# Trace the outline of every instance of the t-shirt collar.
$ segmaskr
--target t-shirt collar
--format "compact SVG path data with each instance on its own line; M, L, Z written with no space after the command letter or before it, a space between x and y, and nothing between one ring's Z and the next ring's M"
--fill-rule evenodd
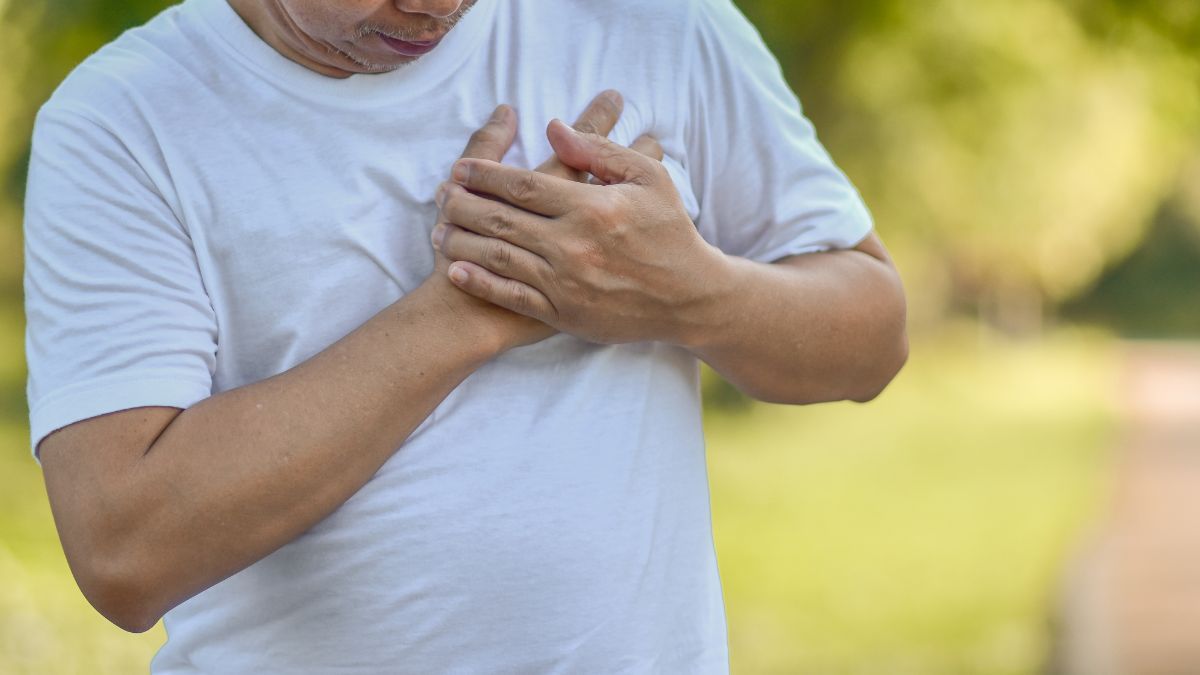
M350 107L374 107L416 97L447 81L488 36L493 24L497 0L480 0L445 37L436 49L412 63L391 72L375 74L358 74L342 79L322 75L284 57L255 33L225 0L187 0L183 11L194 10L219 44L232 51L236 59L274 85L297 97L315 99L321 102Z

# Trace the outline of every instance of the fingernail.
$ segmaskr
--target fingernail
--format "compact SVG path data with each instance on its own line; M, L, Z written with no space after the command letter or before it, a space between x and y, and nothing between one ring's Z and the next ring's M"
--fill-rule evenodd
M434 229L431 237L434 248L440 251L442 243L444 239L446 231L446 226L440 222Z
M452 173L453 179L460 183L466 183L470 174L470 169L469 165L461 161L457 161L453 167Z
M607 90L603 95L606 100L611 103L615 106L619 106L622 102L622 98L619 92L615 90Z
M468 276L467 272L461 267L451 266L449 270L449 278L456 283L463 283L467 280Z
M565 128L573 135L579 135L579 132L575 130L572 126L557 118L554 118L552 121Z
M500 104L494 111L491 117L491 121L504 121L508 115L508 106L504 104Z
M439 209L443 207L445 202L446 194L446 188L444 184L438 186L438 188L435 194L435 202Z

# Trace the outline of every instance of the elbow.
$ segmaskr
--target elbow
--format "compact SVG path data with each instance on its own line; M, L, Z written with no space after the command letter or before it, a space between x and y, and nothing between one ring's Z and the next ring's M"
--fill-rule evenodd
M133 579L130 574L119 571L108 573L101 573L93 571L87 580L78 579L80 587L88 601L102 616L121 629L131 633L144 633L155 625L160 618L160 613L154 609L154 603L150 602L145 584Z
M880 337L870 352L879 355L869 363L865 371L857 380L861 387L846 398L857 403L866 403L877 399L904 367L908 360L910 351L907 330L907 310L903 291L897 282L895 300L892 304L890 318L883 324L886 328L878 333Z
M144 566L133 561L129 555L115 555L94 549L85 556L68 557L69 566L82 593L95 610L116 626L130 633L143 633L153 627L161 617L160 605L155 598L153 591L153 575L149 574Z
M906 331L901 330L890 349L884 350L883 355L874 366L871 373L862 379L863 387L846 398L857 403L868 403L879 397L894 380L907 362L909 355L909 345Z
M144 613L139 613L104 615L108 620L119 628L129 633L138 634L146 632L155 626L161 617L157 616L152 613Z

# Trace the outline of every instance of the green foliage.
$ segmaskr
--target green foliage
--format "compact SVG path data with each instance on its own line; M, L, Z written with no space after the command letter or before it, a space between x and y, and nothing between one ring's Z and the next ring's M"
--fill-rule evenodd
M1171 203L1162 210L1145 244L1130 256L1106 272L1087 295L1066 305L1062 311L1067 318L1109 325L1123 335L1140 338L1185 338L1200 335L1200 245L1200 232L1182 214L1177 204Z
M1189 51L1194 55L1200 50L1200 5L1192 0L1154 0L1150 3L1143 0L1072 0L1070 4L1092 34L1104 39L1115 34L1119 35L1132 28L1145 28L1169 40L1184 50Z
M841 404L800 408L755 404L748 414L706 414L715 534L728 615L734 673L817 673L993 675L1039 672L1055 636L1049 631L1065 569L1103 495L1113 421L1107 397L1118 377L1106 341L1084 334L1059 334L1042 343L1009 343L966 328L920 343L904 373L882 397L868 406Z
M763 27L828 146L865 195L908 280L919 315L941 316L946 309L1001 306L1026 297L1055 305L1087 289L1111 261L1125 257L1141 242L1154 213L1175 188L1181 166L1195 150L1200 129L1199 41L1187 39L1197 24L1197 3L1065 3L1054 0L946 0L919 3L879 0L834 10L821 3L746 1L741 3ZM827 33L813 23L832 18L844 22ZM814 41L799 50L788 42L794 34Z
M1109 357L1103 345L1076 334L1037 344L1013 345L968 333L944 340L917 335L910 365L891 389L867 408L851 405L787 408L751 404L711 376L705 380L714 511L736 672L923 673L1033 673L1049 637L1044 630L1056 576L1073 535L1097 499L1109 420L1102 394L1111 385ZM950 310L1013 306L1030 297L1055 304L1095 285L1095 302L1069 306L1081 316L1100 307L1145 326L1165 312L1197 306L1153 301L1153 293L1117 298L1129 288L1195 287L1196 254L1182 244L1199 218L1200 198L1177 195L1167 241L1113 269L1137 247L1166 196L1182 192L1178 168L1197 142L1200 5L1191 0L861 0L857 2L738 0L774 50L831 152L861 188L907 281L915 320L936 320ZM89 52L168 5L167 0L0 0L0 42L6 50L0 97L0 224L0 578L0 673L129 672L143 669L163 635L126 636L96 615L79 595L61 556L36 466L28 457L20 317L20 198L33 114L61 79Z
M1127 256L1142 241L1153 214L1174 189L1181 164L1200 144L1200 65L1200 5L1191 0L971 0L820 2L813 0L738 0L778 57L830 150L863 192L912 292L916 320L941 318L949 309L982 310L985 316L1003 321L1004 308L1015 303L1058 305L1092 286L1106 267ZM74 64L125 28L139 24L170 4L167 0L61 0L51 3L0 2L0 36L6 45L11 70L0 74L0 126L14 131L0 144L0 170L7 176L8 198L0 201L0 231L17 227L29 128L34 111ZM4 247L0 261L19 269L19 249ZM13 286L18 276L0 274L0 286Z
M970 328L923 342L899 380L872 405L842 404L800 408L755 404L737 414L710 409L706 417L715 535L726 602L734 673L844 673L945 675L1035 673L1050 639L1047 626L1062 566L1102 492L1110 414L1104 395L1114 384L1113 364L1105 343L1087 335L1063 334L1042 344L994 342ZM0 421L0 602L0 673L141 673L163 638L161 626L144 635L126 635L93 612L75 586L58 545L37 466L29 459L27 430Z
M161 626L143 635L129 635L105 620L90 607L76 586L60 548L38 467L28 456L28 430L22 425L0 420L0 579L0 672L9 675L58 675L62 674L117 675L147 672L150 658L165 637Z

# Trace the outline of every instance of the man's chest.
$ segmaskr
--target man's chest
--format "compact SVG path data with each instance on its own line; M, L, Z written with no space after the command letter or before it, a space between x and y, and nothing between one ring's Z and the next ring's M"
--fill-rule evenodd
M535 97L507 91L464 93L395 110L379 110L357 115L334 115L280 105L276 109L259 105L253 116L228 114L209 121L201 147L169 149L166 155L201 273L219 318L222 359L235 358L235 372L252 367L255 378L265 376L323 348L422 283L432 271L434 259L429 237L437 216L434 194L474 131L483 124L497 102L516 101L520 129L504 163L533 169L551 154L543 131L551 118L574 119L595 92L580 88L578 94L564 90L555 96ZM647 129L646 113L633 98L611 138L626 145ZM686 177L677 160L667 158L676 168L677 184L690 195Z

